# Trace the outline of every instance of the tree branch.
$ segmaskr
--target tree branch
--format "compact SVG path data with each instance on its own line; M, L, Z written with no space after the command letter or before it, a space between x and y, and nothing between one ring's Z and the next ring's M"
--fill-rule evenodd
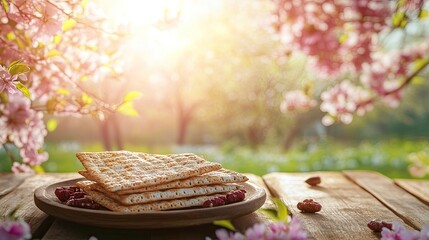
M416 76L424 69L429 65L429 60L427 60L422 66L415 70L412 74L408 76L400 86L390 91L384 93L382 96L387 96L398 92L404 88L409 84L411 83L412 79ZM374 102L378 97L379 96L375 96L363 102L362 102L357 105L357 109L366 105Z

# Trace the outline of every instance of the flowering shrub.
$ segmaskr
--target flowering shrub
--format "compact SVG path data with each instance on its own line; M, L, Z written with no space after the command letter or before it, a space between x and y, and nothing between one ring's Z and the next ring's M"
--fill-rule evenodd
M400 38L392 35L401 32L404 40L412 29L425 28L422 22L428 21L429 5L422 0L397 0L396 4L391 1L373 1L369 0L353 1L343 1L325 0L321 1L299 0L294 1L284 0L273 0L276 7L274 12L275 20L275 28L284 42L288 53L297 50L309 56L311 64L320 74L322 78L347 79L337 85L320 92L320 110L326 113L322 120L323 125L330 125L335 122L350 123L355 113L362 115L371 109L375 100L380 99L390 106L394 107L398 105L402 97L404 88L424 69L429 65L429 36L423 34L410 36L414 41L403 41L404 48L384 46L387 38ZM286 109L297 110L309 109L309 104L296 104L310 102L309 100L303 101L304 97L295 90L290 94L285 94L285 106L294 106ZM343 77L351 73L357 74L358 78ZM311 94L307 93L307 98L313 98Z
M34 0L30 1L18 0L2 0L0 7L0 143L13 161L12 170L16 172L25 172L32 171L49 157L43 150L44 139L48 131L43 119L46 114L53 116L60 115L71 115L76 116L91 115L103 121L106 113L118 111L132 115L136 113L130 102L136 95L126 96L122 102L110 103L103 96L100 86L121 80L122 76L122 62L118 60L121 40L124 36L116 27L111 24L100 10L94 3L84 0L60 1ZM13 146L18 147L21 160L18 160L9 147ZM55 119L51 118L50 131L56 127Z

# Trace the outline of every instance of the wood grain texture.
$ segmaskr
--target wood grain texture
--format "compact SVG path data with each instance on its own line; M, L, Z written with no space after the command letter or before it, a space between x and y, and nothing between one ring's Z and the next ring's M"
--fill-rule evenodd
M74 174L43 174L33 175L25 179L23 183L11 191L0 199L0 216L4 216L8 214L12 211L17 208L16 216L25 220L31 227L32 233L36 232L38 228L42 225L45 219L46 221L47 215L41 211L35 206L33 198L33 194L35 189L40 186L62 180L70 178L75 178L80 175L72 173Z
M273 220L261 212L259 211L255 211L255 212L248 215L232 219L232 222L236 229L241 232L244 232L246 228L250 227L257 223L261 223L268 224L273 222ZM249 181L255 184L264 189L267 195L267 196L266 200L264 204L261 208L275 209L275 206L271 200L271 194L268 188L261 177L253 174L246 173L245 175L249 178Z
M27 177L32 176L29 174L22 174L4 173L0 173L0 198L10 192L21 184Z
M113 229L96 227L74 223L62 220L55 220L51 227L42 238L42 240L55 240L59 239L64 240L87 240L92 236L93 236L101 240L116 240L120 239L135 240L158 240L175 239L182 240L205 239L206 236L215 237L215 231L217 226L210 224L201 225L197 227L175 228L170 228L154 230L137 230Z
M367 171L344 171L345 175L364 189L370 193L402 219L408 224L416 229L420 229L424 226L429 224L429 206L425 204L403 189L395 185L394 181L377 172Z
M275 209L275 206L271 199L272 197L270 191L263 181L262 177L258 176L254 174L246 173L245 176L248 177L249 181L255 184L264 189L267 195L267 198L264 205L261 207L264 208Z
M263 176L265 183L270 189L273 196L281 198L286 204L291 214L299 219L302 224L309 235L310 239L379 239L379 236L367 228L366 224L373 219L381 219L385 221L391 221L398 218L396 215L378 201L370 194L355 184L340 173L336 172L316 172L312 173L273 173ZM322 206L322 210L314 214L301 212L296 208L297 203L309 198L319 202ZM318 186L312 187L305 183L305 180L314 176L320 176L323 182Z
M395 179L394 182L399 186L408 192L416 197L427 205L429 205L429 181L427 180L421 180L401 179Z

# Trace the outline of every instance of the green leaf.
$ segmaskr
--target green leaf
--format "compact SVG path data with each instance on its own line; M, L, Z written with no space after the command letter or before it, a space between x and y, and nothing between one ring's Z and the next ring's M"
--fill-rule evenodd
M286 222L288 221L288 211L286 206L282 200L277 198L273 198L272 200L276 206L277 208L277 216L279 220L279 221Z
M63 21L62 25L62 29L64 32L67 31L71 29L77 24L76 20L72 19L68 19L64 21Z
M127 93L124 97L123 102L129 102L133 100L142 96L142 93L137 91L131 91Z
M279 221L277 214L277 211L273 209L264 208L260 208L262 209L259 209L259 211L266 215L268 217L275 221Z
M62 38L62 35L55 35L53 41L55 42L53 43L57 45L61 42Z
M14 32L10 31L12 32L10 32L6 34L6 38L10 41L12 41L16 39L16 34L15 36Z
M58 124L57 120L54 118L50 118L52 119L49 119L46 126L47 126L47 130L50 132L54 131L57 128Z
M392 23L394 27L402 27L404 20L405 22L407 21L406 18L405 12L395 12L392 17Z
M345 33L346 34L342 34L339 38L338 40L340 44L342 44L346 42L349 37L349 35Z
M421 12L420 12L418 17L421 19L424 19L429 18L429 10L425 9L422 9Z
M214 223L212 224L223 227L232 231L236 231L236 230L231 221L229 220L216 220L212 222Z
M32 168L35 172L40 174L45 173L45 172L42 166L40 165L35 165L37 166L33 166Z
M79 81L84 82L85 82L90 78L86 75L83 75L79 80Z
M2 0L2 5L5 11L5 12L9 12L9 6L6 0Z
M87 6L88 2L88 1L89 0L82 0L81 5L84 10Z
M30 69L27 64L23 63L19 62L21 63L15 63L17 64L10 65L8 69L10 74L13 75L21 74L26 73L30 71Z
M88 94L84 93L83 92L81 98L83 103L85 104L83 105L88 105L92 103L93 101L93 100Z
M6 104L10 102L9 101L6 93L2 92L4 93L0 93L0 98L1 102Z
M421 58L414 61L414 68L415 70L419 70L423 68L429 61L429 58Z
M46 58L50 58L60 56L63 54L61 52L55 49L51 49L50 52L49 50L46 56Z
M30 98L31 96L29 89L24 85L20 82L16 82L18 83L14 83L18 90L22 92L27 98Z
M63 88L58 88L56 91L58 94L68 96L66 95L70 95L70 93L67 89Z
M134 107L133 102L130 101L122 103L117 109L117 113L118 112L128 116L134 117L138 117L139 115L137 111L136 111Z
M19 49L22 50L25 48L25 44L22 42L20 38L16 38L16 41Z
M419 85L421 85L425 83L425 79L423 77L419 76L416 76L411 79L412 84Z

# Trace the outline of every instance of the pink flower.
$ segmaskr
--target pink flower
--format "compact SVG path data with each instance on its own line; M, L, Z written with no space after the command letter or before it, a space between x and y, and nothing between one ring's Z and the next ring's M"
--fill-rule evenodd
M0 93L7 91L7 93L12 94L16 93L17 91L17 89L14 83L18 79L18 75L11 75L7 70L5 67L0 65Z
M238 232L231 232L225 229L220 229L216 230L216 236L218 239L219 240L245 240L244 235Z
M321 97L322 103L320 106L321 111L328 113L322 118L322 123L327 126L333 124L337 120L347 124L351 122L353 118L353 113L356 112L359 114L363 114L367 111L371 109L372 105L370 103L364 104L370 97L369 92L363 88L352 85L349 81L345 80L340 84L322 93Z
M33 36L33 40L40 41L44 43L48 43L52 39L54 35L60 32L62 28L62 22L60 18L59 11L57 8L50 4L45 2L36 6L40 10L35 13L38 17L33 19L30 23L30 28L34 34Z
M5 140L7 139L13 143L19 148L21 148L20 153L24 163L33 166L38 165L48 159L48 153L39 151L42 149L44 142L44 137L48 134L43 120L43 114L30 108L30 100L20 95L12 95L8 98L10 102L7 105L0 108L0 115L2 115L0 123L6 126L5 127L6 131L2 131L1 139ZM21 166L16 165L14 169L18 172L28 170Z
M31 169L28 165L19 163L18 162L14 162L11 169L13 173L32 173L34 172L33 169Z
M10 96L9 99L9 104L7 104L3 113L3 114L7 119L7 124L9 129L17 130L18 131L23 128L25 128L30 119L34 113L34 111L30 109L30 101L26 98L19 96Z
M265 234L266 228L267 228L264 224L260 223L261 224L256 224L252 226L254 227L249 228L245 231L245 235L247 240L256 240L263 239L263 237Z
M420 238L420 232L413 230L409 230L404 227L400 222L396 221L394 221L392 225L392 230L391 230L387 228L383 228L381 235L382 235L381 240L422 240L422 238Z
M307 240L307 234L302 228L298 220L293 217L291 222L287 224L282 222L272 223L267 226L261 223L257 223L252 226L245 231L245 235L237 232L231 232L224 229L219 229L216 231L216 235L219 240Z
M287 112L299 110L304 110L302 111L308 110L316 105L316 101L307 96L302 90L296 90L292 91L289 91L284 94L284 98L282 102L280 107L282 112Z
M27 223L22 220L16 220L14 221L9 218L5 218L7 219L3 222L0 222L0 239L5 240L21 240L30 239L31 237L31 231L30 227Z

